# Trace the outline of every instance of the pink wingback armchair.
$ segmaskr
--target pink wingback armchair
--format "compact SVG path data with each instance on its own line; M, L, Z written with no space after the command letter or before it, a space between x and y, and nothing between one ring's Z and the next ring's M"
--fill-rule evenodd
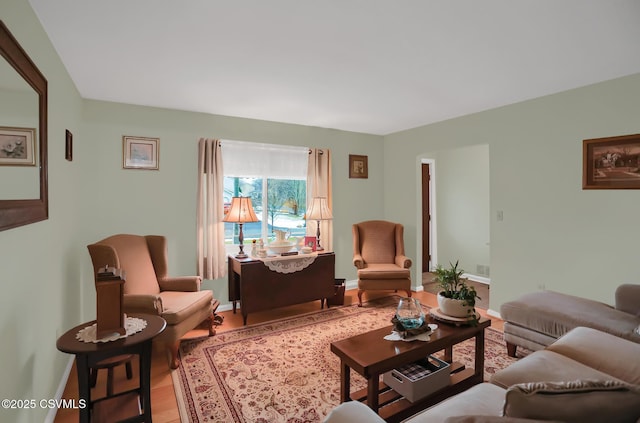
M166 328L155 340L166 344L168 352L170 368L176 369L179 365L178 350L181 337L204 321L207 321L210 337L215 334L213 314L220 303L214 298L211 290L200 290L201 278L197 276L169 277L167 266L167 245L165 236L148 235L144 236L125 234L119 234L104 239L88 246L94 269L94 278L99 269L108 265L124 270L126 279L124 286L123 308L126 313L141 313L158 315L165 319L167 324Z
M411 285L410 270L412 263L410 259L405 256L403 234L403 225L391 222L379 220L371 220L352 225L353 243L353 264L357 268L358 282L358 296L359 306L362 306L362 293L367 290L403 290L411 297Z

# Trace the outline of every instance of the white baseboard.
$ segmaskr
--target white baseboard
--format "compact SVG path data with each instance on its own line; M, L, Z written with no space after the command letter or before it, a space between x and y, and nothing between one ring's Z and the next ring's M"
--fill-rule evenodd
M345 281L345 288L346 290L353 289L357 289L358 287L357 280L348 280L350 281Z
M65 370L63 374L54 398L57 400L61 400L68 381L69 376L73 366L74 360L74 356L70 356ZM44 423L53 423L55 419L58 409L54 407L51 407L44 420Z
M490 285L490 278L465 273L461 276L468 279L476 282L485 284Z
M502 320L500 313L492 309L488 309L490 310L487 310L487 314L492 317L494 317Z
M231 303L227 304L223 304L218 306L217 311L229 311L233 309L233 307Z

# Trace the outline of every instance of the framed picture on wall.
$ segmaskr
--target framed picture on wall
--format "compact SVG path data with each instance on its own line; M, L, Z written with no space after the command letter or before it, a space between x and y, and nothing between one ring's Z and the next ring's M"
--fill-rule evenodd
M368 156L362 155L353 155L349 154L349 178L368 178Z
M620 136L583 140L583 189L640 189L640 134Z
M35 149L36 129L32 128L6 127L0 127L0 165L9 166L35 166L36 162L35 157Z
M123 168L128 169L136 169L159 170L159 138L136 137L130 136L123 136Z

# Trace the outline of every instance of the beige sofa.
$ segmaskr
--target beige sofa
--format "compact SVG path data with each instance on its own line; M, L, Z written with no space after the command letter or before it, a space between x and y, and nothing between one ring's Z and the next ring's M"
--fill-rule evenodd
M504 323L504 334L509 356L515 357L517 345L533 351L544 348L572 329L579 326L590 327L636 342L640 342L637 329L640 325L640 285L624 284L617 287L615 294L615 305L613 306L600 302L552 291L540 291L525 294L514 300L504 303L499 310Z
M640 344L591 328L579 327L572 330L546 348L533 353L495 374L490 381L475 386L411 417L406 422L417 423L514 422L531 423L539 421L556 421L568 423L601 422L613 423L620 422L640 423ZM324 422L333 423L383 422L381 418L365 405L356 400L338 405L326 418Z

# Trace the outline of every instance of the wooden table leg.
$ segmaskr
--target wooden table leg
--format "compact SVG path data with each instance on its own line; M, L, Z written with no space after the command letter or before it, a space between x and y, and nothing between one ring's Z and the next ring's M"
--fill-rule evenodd
M350 393L350 367L342 361L341 363L341 377L340 394L340 398L341 402L346 402L351 400Z
M379 405L379 375L374 375L368 380L367 391L367 401L368 405L374 412L378 413Z
M140 369L140 381L139 379L141 394L141 402L143 409L144 421L150 423L152 422L151 407L151 396L150 392L151 376L151 359L152 341L149 340L144 342L141 348L141 352L139 361Z
M91 419L91 410L92 406L91 402L90 383L90 370L88 360L88 356L85 354L76 354L76 362L78 381L79 399L86 401L85 406L79 409L79 421L82 423L89 423Z
M484 339L484 329L475 336L475 363L474 361L475 376L479 378L480 382L484 380L484 360L485 352L484 348L485 344Z
M453 361L453 346L449 346L444 349L445 353L444 354L444 361L446 361L448 363L452 363Z

